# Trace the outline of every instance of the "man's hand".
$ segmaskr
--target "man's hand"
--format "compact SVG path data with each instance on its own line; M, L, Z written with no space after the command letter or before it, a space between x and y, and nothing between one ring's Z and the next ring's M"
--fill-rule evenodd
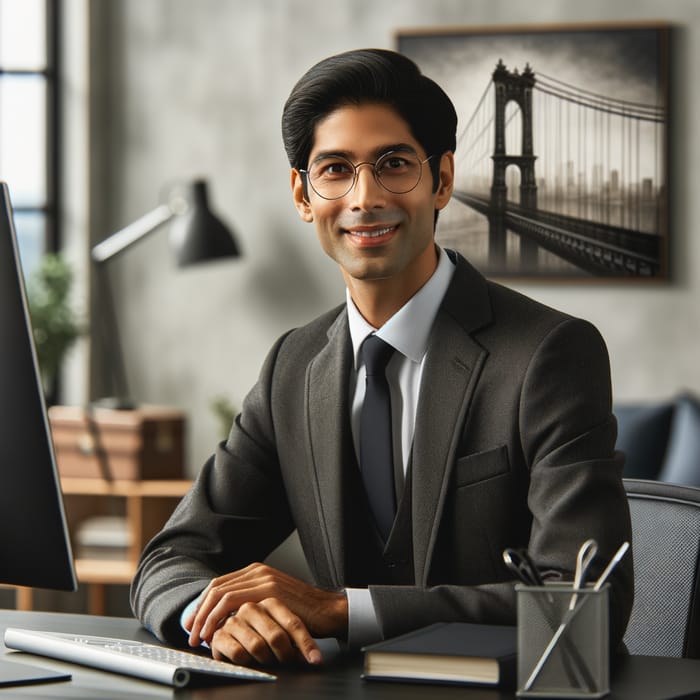
M194 614L183 623L190 631L189 644L196 647L204 640L211 646L213 658L226 658L241 664L254 662L265 664L303 659L312 664L321 663L321 654L312 637L343 636L347 634L348 615L346 595L342 593L325 591L263 564L252 564L244 569L213 579L203 593Z

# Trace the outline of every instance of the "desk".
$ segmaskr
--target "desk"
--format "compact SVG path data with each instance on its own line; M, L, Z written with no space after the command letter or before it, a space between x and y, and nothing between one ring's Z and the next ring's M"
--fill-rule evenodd
M276 672L279 677L278 682L228 684L205 688L194 688L176 691L170 687L17 652L18 660L72 673L72 681L0 689L0 700L5 697L40 698L74 698L102 700L170 699L175 700L348 700L504 700L514 698L513 692L466 687L370 682L361 680L361 655L336 654L322 669L288 669ZM657 700L700 692L700 660L669 659L653 657L628 657L615 672L610 700ZM0 634L9 626L119 637L151 642L153 638L134 619L65 614L16 611L0 611Z

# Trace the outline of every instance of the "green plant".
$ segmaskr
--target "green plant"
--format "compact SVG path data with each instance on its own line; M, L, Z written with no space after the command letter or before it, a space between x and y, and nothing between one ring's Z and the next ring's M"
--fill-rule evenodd
M27 284L28 305L33 328L34 340L45 390L50 393L53 389L65 353L77 338L83 333L83 329L69 302L69 296L73 280L72 270L66 261L58 254L47 254L42 259L38 268L30 277Z
M229 399L224 396L220 395L211 400L210 405L219 423L219 433L222 439L227 439L234 419L238 411Z

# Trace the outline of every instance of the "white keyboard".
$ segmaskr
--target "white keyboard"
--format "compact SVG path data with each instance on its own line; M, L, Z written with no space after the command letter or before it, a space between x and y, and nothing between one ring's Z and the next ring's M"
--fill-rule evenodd
M76 634L39 631L16 628L6 628L4 644L10 648L114 672L133 676L177 687L184 687L198 676L214 676L222 680L265 681L277 680L274 675L226 662L218 661L189 652L131 640Z

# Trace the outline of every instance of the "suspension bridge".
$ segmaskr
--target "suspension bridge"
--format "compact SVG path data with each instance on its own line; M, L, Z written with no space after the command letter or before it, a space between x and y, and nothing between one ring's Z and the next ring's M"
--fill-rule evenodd
M532 70L528 64L522 72L509 70L500 60L475 110L458 137L455 198L488 219L488 270L505 268L508 235L518 236L519 271L537 271L540 248L588 273L598 275L654 277L664 271L666 195L665 150L666 116L664 107L633 102L588 91Z

